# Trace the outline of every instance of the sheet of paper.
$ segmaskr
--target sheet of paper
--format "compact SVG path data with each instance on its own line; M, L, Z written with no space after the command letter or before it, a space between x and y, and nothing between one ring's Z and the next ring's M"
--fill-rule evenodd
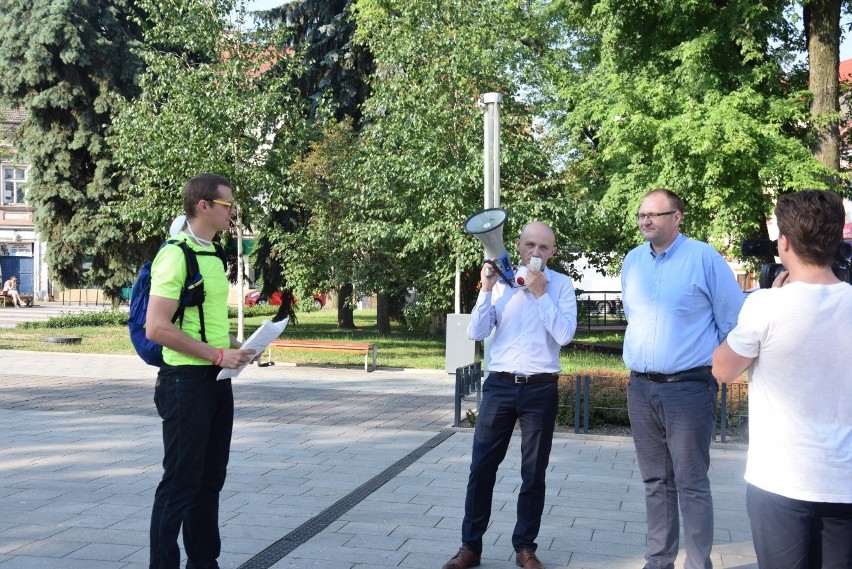
M241 346L242 349L255 349L255 357L261 355L270 343L281 335L288 324L289 318L283 320L278 322L263 321L261 325ZM237 377L248 364L245 364L239 368L227 369L222 369L218 375L217 380Z

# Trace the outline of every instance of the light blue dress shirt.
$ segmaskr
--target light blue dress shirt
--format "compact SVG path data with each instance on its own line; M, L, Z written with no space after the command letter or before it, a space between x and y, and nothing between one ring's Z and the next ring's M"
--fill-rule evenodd
M556 373L560 372L559 354L561 347L569 343L573 337L577 326L576 297L572 281L568 276L545 268L544 273L548 280L546 293L537 299L526 289L512 288L498 280L491 292L480 292L468 327L468 337L473 340L481 340L487 337L496 326L496 330L490 350L490 371L496 371L530 375L541 373Z
M679 234L666 251L656 255L648 242L630 251L624 261L621 274L623 304L628 323L624 343L623 359L626 366L632 371L668 374L711 364L713 352L735 325L744 300L744 295L731 269L717 251L709 245Z

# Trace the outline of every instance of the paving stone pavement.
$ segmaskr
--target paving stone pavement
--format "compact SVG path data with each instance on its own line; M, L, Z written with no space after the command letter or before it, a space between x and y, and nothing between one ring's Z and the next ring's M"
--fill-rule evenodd
M441 371L382 369L368 374L361 369L282 366L250 367L234 382L236 416L229 473L221 499L222 568L377 569L397 567L437 569L458 547L472 437L469 431L451 430L453 379ZM152 400L155 371L134 356L120 356L0 351L0 518L0 569L141 569L147 567L147 533L153 493L160 478L162 453L159 422ZM538 554L549 569L641 569L645 538L643 490L630 438L558 435L553 445L545 509ZM715 568L756 569L745 506L744 449L716 444L712 450L711 476L716 515ZM486 533L482 568L514 568L511 535L519 486L519 436L515 437L498 475L491 526ZM263 558L262 553L330 512L337 513L311 538L292 543L284 557ZM419 448L423 452L380 485L339 511L340 503ZM675 567L683 568L682 554Z

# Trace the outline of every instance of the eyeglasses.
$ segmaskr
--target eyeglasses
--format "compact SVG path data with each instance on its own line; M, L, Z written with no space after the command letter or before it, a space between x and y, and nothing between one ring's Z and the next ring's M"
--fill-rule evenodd
M235 207L233 203L234 202L229 202L217 199L212 199L208 201L210 201L221 205L231 210Z
M636 218L639 222L647 219L653 220L659 217L664 216L671 215L676 213L676 210L664 212L658 213L637 213Z

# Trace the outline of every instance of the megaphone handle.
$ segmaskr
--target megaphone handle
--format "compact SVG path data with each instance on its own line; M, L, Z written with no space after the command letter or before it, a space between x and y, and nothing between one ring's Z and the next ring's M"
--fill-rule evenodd
M500 270L495 262L487 258L484 262L493 268L486 267L486 275L490 277L496 272L498 276L502 278L504 282L508 284L510 287L515 288L515 284Z
M485 268L485 272L486 276L490 277L494 275L496 270L499 275L499 269L494 261L490 259L485 259L484 263L489 266Z

